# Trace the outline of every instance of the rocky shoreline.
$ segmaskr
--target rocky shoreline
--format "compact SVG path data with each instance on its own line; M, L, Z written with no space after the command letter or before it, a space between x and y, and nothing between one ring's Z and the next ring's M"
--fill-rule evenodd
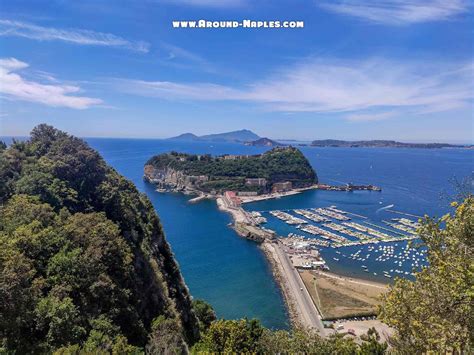
M265 255L266 259L270 265L274 279L282 293L286 309L288 313L291 325L293 328L297 328L302 327L302 323L295 302L291 296L291 293L284 281L284 278L278 262L275 258L274 252L270 249L269 242L264 242L259 245L259 247Z

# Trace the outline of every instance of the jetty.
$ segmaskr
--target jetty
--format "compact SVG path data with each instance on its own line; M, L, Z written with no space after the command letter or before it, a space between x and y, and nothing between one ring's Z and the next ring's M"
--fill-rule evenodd
M370 185L355 185L351 183L348 183L344 185L334 185L322 184L318 184L316 188L321 190L340 191L359 191L357 190L375 191L379 192L383 190L379 187L374 185L368 184Z

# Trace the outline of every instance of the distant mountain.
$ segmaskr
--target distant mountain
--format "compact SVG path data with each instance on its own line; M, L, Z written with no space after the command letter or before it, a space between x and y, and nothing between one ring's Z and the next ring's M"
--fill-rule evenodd
M192 133L183 133L185 134L181 134L175 137L169 138L169 140L175 140L190 141L194 141L199 140L199 137Z
M391 140L379 140L357 141L347 141L341 140L327 139L325 140L316 140L311 143L311 146L320 147L383 147L406 148L460 148L460 147L464 148L466 146L460 145L455 145L443 143L407 143L399 142Z
M212 134L200 136L190 133L185 133L175 137L169 138L171 140L201 141L224 142L243 142L254 141L262 138L250 130L243 129L241 130L228 132L216 134Z
M270 139L268 138L262 138L252 141L246 142L243 144L250 146L267 146L271 147L278 146L283 146L284 144L278 142Z
M234 141L243 142L256 140L260 138L259 136L250 130L243 129L241 130L235 131L217 134L204 135L200 137L201 140L212 141Z

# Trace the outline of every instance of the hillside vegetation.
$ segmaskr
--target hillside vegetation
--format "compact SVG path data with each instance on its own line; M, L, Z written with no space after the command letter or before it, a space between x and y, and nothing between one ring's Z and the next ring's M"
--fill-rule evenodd
M103 159L83 141L46 125L40 125L31 132L31 139L26 142L15 142L7 149L2 144L0 151L0 348L19 353L49 352L62 347L76 344L87 349L131 349L135 346L143 347L153 336L153 323L160 316L174 324L183 336L177 342L193 342L199 337L199 328L189 294L162 230L159 220L149 200L137 191L133 185L105 163Z
M380 314L382 320L397 330L396 336L392 340L394 347L402 353L471 354L474 338L474 198L471 193L460 203L452 203L456 210L454 215L447 215L439 220L426 218L422 224L419 233L428 250L427 254L429 265L417 274L414 282L405 279L398 279L390 291L384 296Z
M191 176L198 176L203 175L209 177L209 181L200 184L199 188L204 191L219 190L236 190L243 191L250 190L269 191L274 183L288 181L292 182L293 187L304 187L317 183L317 175L304 155L298 149L291 147L285 148L275 148L260 155L227 157L223 156L215 157L208 155L195 155L173 152L152 157L146 164L158 169L165 169L170 168ZM264 187L249 186L245 184L245 178L265 178L267 183Z

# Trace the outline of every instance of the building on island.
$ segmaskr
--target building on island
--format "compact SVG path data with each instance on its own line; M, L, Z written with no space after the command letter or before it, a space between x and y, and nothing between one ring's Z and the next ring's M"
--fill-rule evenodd
M240 196L257 196L258 194L258 192L256 191L241 191L237 192L237 195Z
M194 185L198 183L205 182L209 181L209 177L204 175L197 176L191 175L185 177L185 184L188 185Z
M249 157L249 155L236 155L226 154L218 157L218 159L229 160L235 160L244 159Z
M292 190L292 183L288 181L284 182L280 182L274 183L272 187L272 191L273 193L278 192L284 192Z
M250 186L255 186L262 187L266 186L267 182L268 181L264 178L249 178L245 179L245 185Z
M224 194L224 199L228 206L238 208L236 207L240 207L241 202L234 191L226 191Z

